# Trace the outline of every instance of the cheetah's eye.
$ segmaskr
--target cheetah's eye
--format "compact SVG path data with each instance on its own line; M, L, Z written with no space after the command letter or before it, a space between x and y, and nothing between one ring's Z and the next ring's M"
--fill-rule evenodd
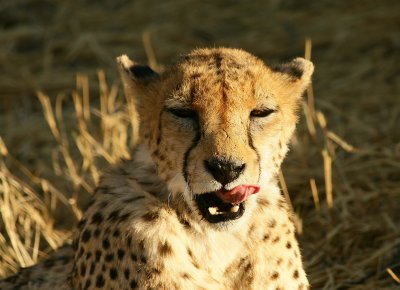
M260 109L256 109L251 111L250 116L256 118L261 118L266 117L275 112L276 112L276 109L264 108Z
M179 118L192 119L197 119L197 112L193 110L189 109L172 108L168 108L167 111L175 116Z

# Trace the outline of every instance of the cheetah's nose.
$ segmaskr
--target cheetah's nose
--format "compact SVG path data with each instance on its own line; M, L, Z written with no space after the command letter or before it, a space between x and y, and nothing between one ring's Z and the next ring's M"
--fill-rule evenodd
M238 178L243 171L245 167L245 163L240 163L229 161L225 159L221 158L215 158L215 157L209 160L205 160L204 163L205 167L210 174L219 182L223 185L225 185L233 181Z

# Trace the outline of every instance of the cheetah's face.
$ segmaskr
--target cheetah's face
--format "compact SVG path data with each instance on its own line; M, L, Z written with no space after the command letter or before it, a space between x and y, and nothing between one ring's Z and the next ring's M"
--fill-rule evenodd
M181 194L193 213L198 213L200 218L218 227L229 224L250 215L257 201L257 194L268 194L268 185L276 174L287 149L286 145L293 131L296 121L295 112L299 98L309 81L313 68L311 63L302 59L297 59L274 70L264 65L261 61L249 54L239 50L225 49L213 49L211 50L198 50L190 54L161 75L154 75L149 69L139 68L127 60L119 59L126 71L123 75L128 92L139 94L138 109L141 120L142 135L147 141L160 174L167 182L172 193Z

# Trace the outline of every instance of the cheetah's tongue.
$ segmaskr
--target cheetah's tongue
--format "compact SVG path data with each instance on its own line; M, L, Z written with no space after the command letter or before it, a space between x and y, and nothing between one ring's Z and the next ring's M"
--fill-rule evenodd
M222 200L227 203L238 204L246 200L250 195L255 194L260 191L260 186L256 185L240 185L230 190L228 190L222 189L216 192L216 195Z

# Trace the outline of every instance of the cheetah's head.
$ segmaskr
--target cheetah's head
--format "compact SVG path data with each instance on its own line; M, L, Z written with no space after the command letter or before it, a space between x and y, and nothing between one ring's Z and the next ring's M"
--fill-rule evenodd
M292 62L272 68L267 66L260 60L248 53L238 49L216 48L214 49L199 49L180 59L163 73L159 75L146 66L141 66L132 62L125 55L118 58L125 90L128 96L135 100L140 119L140 135L143 142L148 148L161 176L167 183L170 190L174 197L183 196L185 201L191 212L199 217L199 221L220 229L250 217L259 195L264 195L268 198L268 188L273 183L282 161L287 151L287 144L293 132L297 120L296 113L300 98L309 83L313 70L313 63L301 58L295 58Z

